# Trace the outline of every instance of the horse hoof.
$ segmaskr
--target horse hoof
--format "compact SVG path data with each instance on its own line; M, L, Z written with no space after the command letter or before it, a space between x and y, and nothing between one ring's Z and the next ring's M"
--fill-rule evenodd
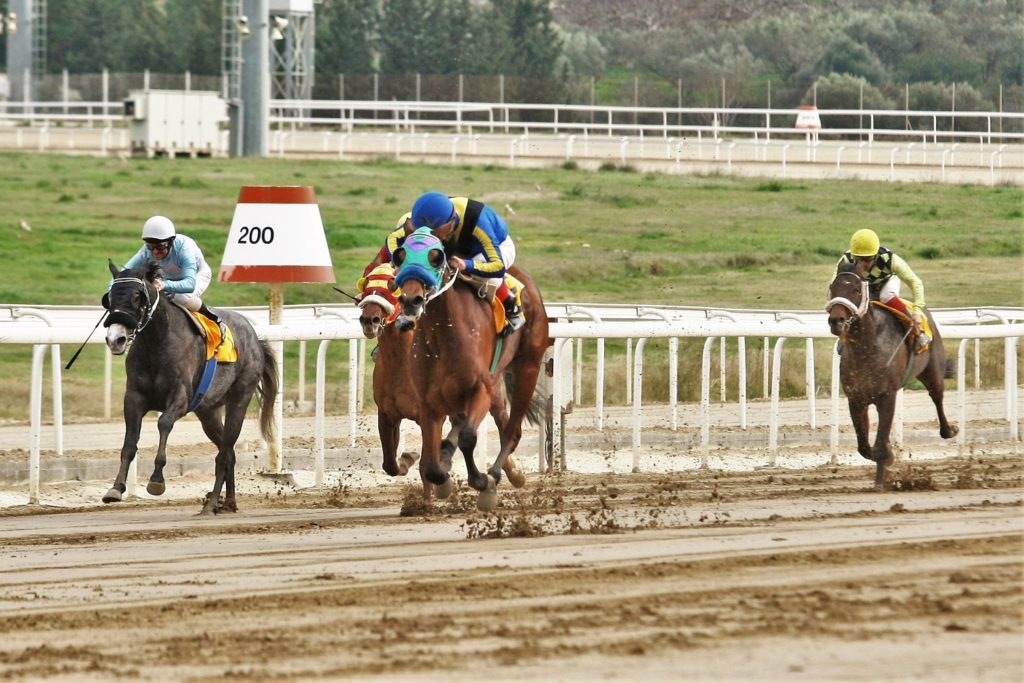
M103 503L108 503L120 502L122 499L122 494L119 490L115 488L111 488L102 498Z
M879 462L876 467L876 475L874 485L876 490L881 490L885 488L885 463Z
M166 487L164 482L151 481L148 482L146 490L151 495L157 496L161 495L166 491Z
M405 452L399 457L398 464L398 474L401 476L405 476L415 463L417 459L417 456L409 452Z
M447 499L452 493L454 488L452 478L448 477L444 483L435 485L434 488L434 494L439 499Z
M955 437L959 432L958 426L950 425L947 433L942 433L940 430L940 436L945 439L949 439Z
M496 489L496 483L494 479L491 475L487 475L487 486L485 490L480 492L477 502L477 509L483 512L488 512L492 511L496 508L498 500Z
M509 472L506 472L506 476L510 484L517 489L522 488L526 482L526 477L519 469L515 469Z

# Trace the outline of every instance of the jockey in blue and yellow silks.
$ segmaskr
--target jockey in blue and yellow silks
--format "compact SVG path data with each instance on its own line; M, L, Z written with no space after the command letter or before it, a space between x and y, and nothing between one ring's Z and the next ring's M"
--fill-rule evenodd
M420 227L429 227L435 236L442 241L450 266L470 277L480 280L494 280L498 282L495 295L503 304L508 322L514 331L524 324L521 307L517 304L515 295L506 284L504 276L515 260L516 251L506 223L491 207L466 197L451 197L439 192L427 192L417 199L410 213L402 217L397 226L387 237L384 245L364 271L364 277L378 265L389 260L408 234ZM360 289L365 280L359 281Z

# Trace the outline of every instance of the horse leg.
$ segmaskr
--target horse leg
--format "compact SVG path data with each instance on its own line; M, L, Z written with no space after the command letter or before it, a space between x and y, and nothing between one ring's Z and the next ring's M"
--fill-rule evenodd
M120 455L120 466L112 486L102 498L103 503L120 502L126 489L125 483L130 465L137 452L137 446L141 430L141 423L145 412L142 408L145 399L136 392L126 392L124 404L125 435Z
M539 361L533 362L527 357L523 357L513 364L512 369L515 382L510 402L511 410L501 429L501 446L498 456L488 472L496 481L500 481L500 473L503 469L508 476L510 483L516 488L521 488L527 480L510 456L517 447L522 435L522 425L531 404L541 366Z
M944 411L943 405L945 370L945 358L944 353L940 354L936 353L935 343L939 340L934 340L928 365L918 378L926 388L932 401L935 406L940 428L940 436L944 439L950 439L957 435L959 431L958 426L949 424Z
M452 427L440 443L439 458L439 468L450 475L443 484L438 485L435 489L438 498L445 499L449 497L454 489L454 484L450 474L453 456L458 446L457 439L465 423L458 417L448 416ZM414 462L408 454L403 454L402 459L409 458L409 467Z
M467 409L465 415L465 422L459 434L458 445L464 456L467 472L467 481L472 488L482 492L493 491L500 476L496 478L480 472L475 464L474 453L478 437L478 428L491 405L491 397L486 387L481 384L467 402Z
M204 432L209 439L217 448L219 453L223 444L224 434L222 414L220 408L197 410L196 414L199 419Z
M858 453L866 459L873 460L870 443L868 410L869 404L849 398L848 401L851 418L856 435Z
M441 428L444 419L444 415L426 414L426 410L420 412L420 425L422 438L420 464L419 468L424 490L424 497L429 498L432 486L442 486L449 478L447 472L442 469L439 462L438 446L441 438Z
M889 439L896 405L896 392L890 392L883 395L877 400L876 405L878 412L878 425L875 442L872 452L873 458L876 463L876 469L875 488L883 488L885 481L885 471L887 466L893 464L894 456Z
M378 431L381 442L383 457L382 468L388 475L393 477L405 473L400 471L399 465L397 461L397 450L400 437L400 431L401 419L395 419L379 410L378 415Z
M503 398L492 403L490 413L499 432L500 452L504 451L506 442L505 427L509 418L507 408ZM518 467L510 452L506 457L505 461L501 468L511 484L514 488L521 488L525 485L526 477ZM496 481L500 481L499 477Z
M214 485L205 502L201 514L215 514L221 512L236 512L234 472L236 457L234 448L241 431L250 397L246 397L244 401L232 403L226 408L221 442L215 461L215 478ZM219 499L223 489L225 493L225 500L222 507Z
M163 472L166 462L166 447L169 435L176 421L185 414L184 406L186 402L182 401L180 407L176 407L178 402L172 402L171 406L164 410L158 420L159 440L158 447L154 463L154 468L147 486L147 492L153 495L161 495L166 489Z

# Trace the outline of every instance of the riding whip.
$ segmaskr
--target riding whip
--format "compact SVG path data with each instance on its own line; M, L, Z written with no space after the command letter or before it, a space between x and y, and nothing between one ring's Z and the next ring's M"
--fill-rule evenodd
M357 297L355 297L340 289L335 286L332 286L332 290L333 289L339 293L353 300L354 301L358 301Z
M65 366L65 370L69 370L83 349L84 347L107 314L105 310L101 315L98 321L83 343Z

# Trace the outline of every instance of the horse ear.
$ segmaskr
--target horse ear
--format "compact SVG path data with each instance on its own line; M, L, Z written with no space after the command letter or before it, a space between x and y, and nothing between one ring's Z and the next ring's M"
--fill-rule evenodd
M109 296L109 292L102 294L101 300L101 304L105 310L110 310Z
M113 261L108 256L108 266L113 277L117 277L120 271Z
M146 280L151 283L162 276L162 269L159 265L155 263L151 263L148 268L145 277Z

